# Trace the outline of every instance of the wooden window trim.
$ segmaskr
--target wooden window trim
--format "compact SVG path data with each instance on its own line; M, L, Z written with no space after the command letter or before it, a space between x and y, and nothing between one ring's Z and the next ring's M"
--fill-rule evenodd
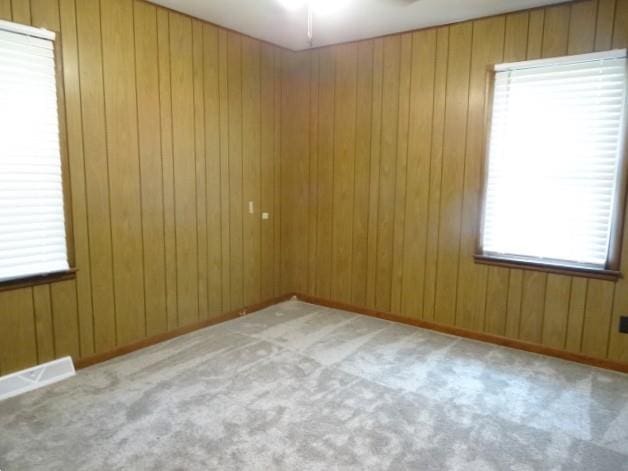
M489 149L492 119L495 73L495 64L488 67L486 72L484 136L482 154L484 159L481 183L480 210L480 218L477 231L476 246L474 257L475 263L480 264L539 271L549 273L605 280L616 281L624 277L620 271L621 263L622 244L625 227L625 215L627 207L628 191L628 159L627 152L628 128L627 123L628 103L625 110L622 124L623 128L623 135L620 145L619 181L615 197L615 211L612 217L612 228L610 237L608 257L606 266L602 268L595 268L560 262L548 263L540 259L536 260L532 259L528 260L516 256L488 254L484 252L482 245L489 163Z
M68 272L76 273L76 265L74 236L72 212L72 194L70 181L70 177L67 124L65 100L65 89L63 63L62 42L62 36L60 31L55 31L54 50L55 60L58 114L59 128L60 156L61 160L62 183L64 204L64 215L66 238L66 246L69 269Z
M608 269L602 269L573 265L573 266L557 263L549 263L541 261L519 259L515 257L490 255L486 254L475 254L474 259L475 263L480 264L498 266L508 268L524 269L564 275L616 281L623 277L619 271Z
M70 269L58 272L29 276L7 280L0 282L0 292L35 286L43 284L48 284L68 280L74 279L78 270L75 268L70 268Z

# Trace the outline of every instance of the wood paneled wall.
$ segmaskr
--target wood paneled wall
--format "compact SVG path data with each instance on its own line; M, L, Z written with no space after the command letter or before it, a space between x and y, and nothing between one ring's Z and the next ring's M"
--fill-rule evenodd
M292 119L282 121L282 290L297 291L324 298L527 341L596 357L628 362L628 335L618 333L618 316L628 314L628 279L612 282L473 264L473 255L477 230L483 155L486 73L490 64L628 47L628 0L588 0L294 54L284 53L282 114ZM628 276L628 231L624 232L622 271Z
M59 31L63 55L62 138L69 169L77 279L0 292L0 375L60 356L86 357L279 295L280 291L279 131L281 86L280 49L138 0L0 0L0 18ZM270 211L270 220L261 220L260 211ZM248 201L254 201L254 214L248 213Z
M299 53L292 53L138 0L0 0L0 18L60 31L63 56L62 143L68 166L77 279L0 292L0 375L60 356L86 357L291 291L528 341L598 357L628 362L628 336L617 333L618 315L628 313L628 281L610 282L477 265L471 260L478 220L483 138L486 66L493 63L571 54L628 46L628 0L589 0ZM625 243L622 271L628 274L628 239ZM270 219L262 222L259 211L270 211ZM254 201L255 214L248 214L248 201Z

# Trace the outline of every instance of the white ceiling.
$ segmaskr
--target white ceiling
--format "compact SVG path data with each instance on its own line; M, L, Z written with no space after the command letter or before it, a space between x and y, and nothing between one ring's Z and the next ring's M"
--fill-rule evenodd
M336 10L324 13L313 13L313 47L321 46L450 23L545 5L564 2L564 0L356 0L331 0ZM309 45L307 37L307 11L304 6L290 12L277 0L150 0L153 2L263 40L295 50L307 49Z

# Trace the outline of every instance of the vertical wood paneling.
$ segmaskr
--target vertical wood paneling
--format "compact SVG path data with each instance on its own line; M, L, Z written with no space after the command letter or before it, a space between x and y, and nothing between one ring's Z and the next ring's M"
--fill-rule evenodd
M377 273L377 230L379 210L379 192L381 149L382 110L383 88L384 40L376 38L373 49L373 82L371 136L369 203L367 245L367 278L366 305L371 308L375 308Z
M427 320L433 320L435 315L438 249L442 174L445 115L445 104L447 88L447 76L449 45L449 31L447 27L437 29L435 68L434 77L435 87L432 107L433 111L433 117L431 143L428 206L428 220L426 228L426 261L424 287L424 297L422 317Z
M281 52L282 68L282 89L281 96L282 116L284 111L289 118L281 121L281 232L281 288L283 292L307 290L308 230L308 213L298 209L309 207L309 193L308 189L309 173L309 128L310 106L310 61L307 55L288 52Z
M332 226L333 204L334 149L333 145L335 116L334 111L335 83L335 63L332 49L327 48L320 51L318 64L319 70L318 115L326 118L319 121L317 138L318 142L317 149L318 155L316 204L318 225L316 240L317 245L316 254L317 274L316 285L316 294L323 297L331 297L332 263ZM288 136L282 136L283 140Z
M0 19L4 20L11 21L12 17L11 6L11 0L0 0Z
M519 336L522 340L540 343L542 338L542 333L547 281L547 276L545 273L536 271L525 271L523 275L521 310L521 315L519 329Z
M194 110L192 21L187 16L171 13L170 18L170 54L172 89L172 129L173 135L175 220L176 228L177 292L179 325L185 325L198 320L198 267L197 263L198 251L197 243L196 176Z
M523 270L510 270L507 300L506 336L513 338L519 338L520 325L521 321L522 293L523 289Z
M55 353L52 304L49 285L42 285L33 287L33 303L35 318L35 326L37 350L37 361L41 363L49 361L55 358Z
M472 36L473 28L470 22L450 27L448 72L447 77L447 91L445 107L445 136L456 136L456 138L444 138L443 159L441 187L440 219L437 269L436 300L435 320L450 324L455 323L456 300L461 228L466 136L466 118L468 107L469 77L470 71Z
M397 150L396 179L395 186L392 264L390 312L400 313L401 308L403 277L403 266L406 216L407 174L409 119L410 89L412 77L412 51L413 45L412 34L401 35L400 67L399 74L399 93Z
M259 299L261 287L261 248L260 229L261 217L260 213L261 189L260 161L261 153L261 79L260 46L258 42L247 38L243 38L242 47L242 60L243 64L242 73L243 80L242 89L243 115L243 174L242 178L244 215L243 220L243 246L244 305L250 305Z
M508 270L504 270L498 267L489 267L487 278L485 318L484 319L484 330L490 333L501 335L505 335L506 331L506 324L508 308L508 301L510 274Z
M116 335L113 278L112 229L110 203L109 168L107 152L101 35L100 4L95 0L87 0L76 3L80 92L82 123L83 151L87 208L89 247L89 269L91 273L95 352L103 352L112 349L116 344Z
M222 312L223 308L222 275L222 243L221 170L221 146L220 123L221 110L219 99L218 35L218 31L214 26L204 25L203 49L204 71L205 152L207 212L208 248L208 304L209 316L215 316Z
M112 226L112 235L116 323L118 344L125 344L145 336L145 321L140 184L138 146L136 88L128 85L135 83L135 67L134 48L128 46L134 44L133 31L133 4L127 0L113 0L101 3L102 14L103 62L109 179Z
M198 296L198 317L204 319L208 317L208 281L207 246L206 177L206 171L204 109L204 81L203 36L203 23L195 20L192 24L193 38L193 79L194 125L195 157L196 191L196 219L197 227L196 238L197 252L196 256Z
M487 68L496 63L574 54L626 46L628 7L626 0L586 0L431 29L301 53L319 68L304 85L318 108L305 114L311 117L308 152L299 154L317 174L300 181L317 199L305 205L290 205L292 211L307 212L309 232L316 234L316 249L306 269L312 294L412 317L427 319L600 357L624 359L628 356L628 341L615 331L619 315L628 311L628 294L623 281L612 283L518 269L479 266L473 261L479 218L481 185L484 161ZM354 239L350 252L345 251L349 231ZM301 173L288 166L290 178L301 178ZM353 201L349 204L344 192L353 190ZM357 76L354 70L356 48L358 52ZM356 94L356 119L351 115Z
M60 11L59 0L30 0L31 21L30 22L33 26L45 28L57 31L60 29L60 16L59 18Z
M379 192L377 230L375 296L375 307L380 310L389 311L391 307L391 284L393 264L393 239L394 235L397 151L399 108L401 45L401 36L391 36L384 38L383 53L383 65L381 119L381 132L379 174Z
M274 261L275 255L275 220L280 219L275 204L275 187L280 185L275 180L275 164L274 159L275 143L275 98L274 94L275 88L275 58L273 48L267 45L261 45L261 102L260 107L264 117L261 121L261 162L260 167L261 191L259 208L260 212L268 212L270 219L261 221L261 259L260 263L261 275L261 298L266 299L272 297L275 291Z
M544 320L542 330L542 344L556 348L563 349L566 340L567 326L569 313L572 278L566 276L550 274L547 279L544 313Z
M63 55L62 135L69 171L74 252L78 272L75 280L0 292L0 370L3 374L63 355L85 356L293 290L464 327L628 362L628 340L615 329L619 317L628 311L628 282L617 283L474 265L472 259L478 220L480 179L483 163L485 68L493 63L627 47L628 2L624 0L589 0L295 54L186 17L139 0L0 0L0 17L60 30ZM270 212L269 220L261 220L261 211ZM248 212L248 201L254 201L254 214Z
M66 354L78 358L101 352L211 316L279 295L280 213L279 166L281 73L278 49L139 0L0 0L0 18L59 30L63 62L60 102L62 153L69 181L67 199L70 209L77 279L0 292L0 375ZM260 216L263 199L271 216L263 237ZM244 214L244 201L254 201L255 215Z
M0 333L2 333L2 340L0 344L0 373L5 374L31 366L37 363L37 349L32 288L23 288L0 293Z
M428 30L413 34L411 82L410 98L407 169L406 176L406 193L403 268L401 283L401 311L413 317L420 317L423 301L424 279L426 260L426 227L428 223L428 202L433 105L435 86L434 82L436 43L436 30Z
M583 323L584 323L584 314L586 303L586 299L588 280L583 278L573 278L572 283L569 305L568 321L566 334L565 349L572 352L579 352L581 348ZM551 315L547 310L546 314Z
M222 252L221 256L222 274L222 306L224 310L234 309L231 303L230 274L231 269L230 260L230 203L229 166L230 162L229 145L229 99L228 80L227 31L219 30L218 42L219 98L220 117L219 121L220 137L220 171L221 227L221 246Z
M53 326L55 353L56 357L70 356L74 358L79 357L79 346L78 323L75 283L73 279L56 283L51 285L51 300L53 316Z
M351 300L351 271L354 201L355 148L357 73L357 45L353 43L335 48L335 105L334 114L335 118L333 162L334 166L333 183L333 212L332 265L331 294L332 298L347 302Z
M243 297L244 276L243 271L244 266L243 255L243 184L242 179L243 171L242 148L242 110L243 106L242 93L242 36L229 32L227 36L228 98L229 105L228 109L229 125L228 141L229 153L229 186L230 210L229 214L230 240L230 303L233 307L242 305Z
M571 14L569 24L568 54L576 54L585 53L593 51L594 45L596 25L596 8L599 2L588 1L590 2L579 2L574 4L571 8Z
M167 323L169 330L178 326L176 234L175 233L175 201L173 159L172 114L172 84L171 77L169 12L158 8L157 15L158 41L158 52L160 108L162 167L163 200L164 210L164 234L166 301Z
M626 8L616 8L616 0L598 0L595 42L595 50L600 51L611 48L613 38L613 31L615 16L620 17L622 14L626 16Z
M371 143L372 138L371 129L372 110L370 104L373 91L373 78L372 74L373 62L373 41L366 41L358 44L358 60L356 100L356 116L354 198L354 208L352 226L353 239L352 256L352 273L351 302L360 305L365 305L366 301L368 250L368 225Z
M582 344L581 348L583 353L597 357L605 357L607 353L609 338L609 329L613 304L613 297L615 284L611 282L599 280L589 280L585 308L585 314L583 332Z
M319 75L319 55L315 53L310 55L310 80L309 107L310 111L309 122L309 155L308 184L307 188L309 203L309 209L307 254L308 258L307 262L309 267L307 275L307 282L308 292L315 292L316 288L316 279L317 235L316 231L318 211L318 200L319 196L317 175L318 165L318 139L319 109L318 105Z
M628 2L625 0L616 0L615 16L613 25L612 46L614 48L626 48L628 45Z
M12 17L12 21L23 24L27 24L27 25L31 23L31 17L30 0L11 0Z
M282 50L274 49L274 86L274 115L272 118L274 122L274 150L273 154L274 166L274 208L275 214L273 226L274 234L274 271L273 275L275 294L278 295L282 292L281 281L281 259L282 255L281 224L282 220L281 207L282 190L281 179L281 121L283 113L281 108L282 90L283 84L282 79L281 58Z
M136 67L138 128L141 189L141 213L143 244L144 281L146 312L146 329L148 336L166 331L168 327L166 303L163 186L160 109L159 73L157 29L157 12L154 6L136 0L134 4L134 20Z

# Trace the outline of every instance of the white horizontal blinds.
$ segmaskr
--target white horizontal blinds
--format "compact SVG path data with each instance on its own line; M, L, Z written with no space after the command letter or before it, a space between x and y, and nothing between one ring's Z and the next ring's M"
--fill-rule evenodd
M54 56L53 41L9 30L0 26L0 280L5 280L60 271L68 269L64 216Z
M561 58L556 62L521 63L496 68L489 152L489 163L482 244L484 253L604 267L607 261L624 128L623 117L626 99L626 66L625 51L614 51L601 58L597 55Z

